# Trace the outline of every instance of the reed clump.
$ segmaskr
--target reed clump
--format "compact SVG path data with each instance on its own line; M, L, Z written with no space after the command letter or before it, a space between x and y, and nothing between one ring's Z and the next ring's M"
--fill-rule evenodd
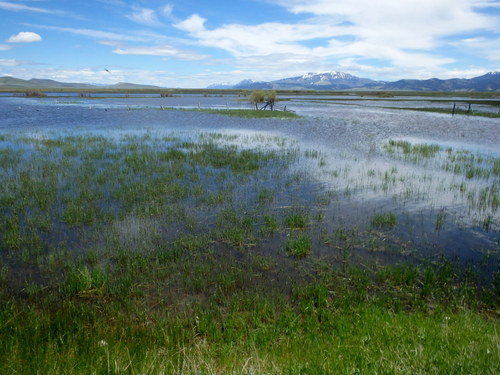
M29 97L45 97L48 95L43 92L38 90L28 90L24 92L24 96Z

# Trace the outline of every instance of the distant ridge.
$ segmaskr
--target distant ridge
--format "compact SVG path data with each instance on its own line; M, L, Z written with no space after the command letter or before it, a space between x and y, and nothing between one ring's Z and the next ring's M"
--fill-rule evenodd
M54 80L46 79L35 79L25 80L12 77L0 77L0 88L26 89L31 88L35 89L44 88L89 88L94 87L93 85L80 83L71 83L59 82Z
M145 85L122 82L112 85L103 85L80 83L73 83L63 82L47 79L35 79L37 78L26 80L7 76L5 77L0 77L0 88L3 89L104 89L161 89L161 87L152 85Z
M486 92L500 92L500 72L490 72L484 75L468 79L457 78L444 80L435 78L423 80L404 79L392 82L371 80L367 78L362 78L346 73L333 71L324 73L308 73L301 76L292 77L268 82L246 79L232 85L227 83L210 85L207 89L247 89L251 90L262 89L289 90L319 90L323 91L334 90L359 90L404 91L430 91L467 92L471 91ZM145 89L156 90L165 88L158 86L121 82L111 85L104 85L80 83L63 82L47 79L31 79L27 80L6 76L0 78L0 89L11 89L15 90L32 89L48 90L53 89L127 89L134 90Z
M418 80L404 79L393 82L379 81L359 77L346 73L333 71L335 72L317 73L308 73L301 76L292 77L268 82L260 81L255 81L247 79L233 85L224 84L223 87L216 85L212 85L207 88L258 89L293 90L349 90L353 89L364 90L410 91L476 91L493 92L500 91L500 72L491 72L481 76L469 79L459 79L459 78L443 80L434 78L425 80Z

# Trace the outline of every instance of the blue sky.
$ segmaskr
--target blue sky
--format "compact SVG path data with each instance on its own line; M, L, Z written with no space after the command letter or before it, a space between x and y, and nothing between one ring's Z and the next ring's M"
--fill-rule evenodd
M245 79L263 80L267 81L315 72L341 71L372 79L393 80L404 78L469 78L500 69L500 0L176 0L166 1L144 0L0 0L0 76L13 76L19 78L48 78L62 81L110 84L118 82L130 82L172 87L203 87L215 83L235 83Z

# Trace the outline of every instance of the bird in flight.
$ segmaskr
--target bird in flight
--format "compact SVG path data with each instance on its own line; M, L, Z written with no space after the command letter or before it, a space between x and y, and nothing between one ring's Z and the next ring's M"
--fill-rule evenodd
M104 70L108 72L109 73L111 72L106 68Z

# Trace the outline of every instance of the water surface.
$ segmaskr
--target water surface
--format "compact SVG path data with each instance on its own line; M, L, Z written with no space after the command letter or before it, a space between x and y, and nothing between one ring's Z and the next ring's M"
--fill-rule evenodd
M245 119L194 111L177 111L170 108L186 109L207 108L252 108L243 98L236 96L217 96L185 95L163 98L141 95L84 98L70 95L42 98L0 97L0 134L51 138L74 134L98 134L114 137L118 134L151 132L158 135L180 134L186 136L206 131L233 134L255 134L278 135L291 140L307 156L294 167L314 182L314 188L328 195L330 200L323 213L326 227L332 230L339 227L371 229L373 215L392 212L398 217L397 226L388 232L403 242L409 243L427 256L444 254L465 260L477 260L492 252L496 254L490 264L497 262L500 249L500 214L498 208L500 176L494 173L486 177L470 176L452 169L451 156L465 154L474 156L481 168L492 168L495 159L500 158L500 119L431 113L384 108L391 107L431 106L436 104L425 99L371 100L334 100L330 97L289 97L282 103L302 117L295 119ZM412 144L436 144L441 150L432 157L410 157L399 152L388 152L385 147L390 140L408 141ZM8 141L0 141L0 148L8 147ZM495 107L482 106L483 110L495 111Z

